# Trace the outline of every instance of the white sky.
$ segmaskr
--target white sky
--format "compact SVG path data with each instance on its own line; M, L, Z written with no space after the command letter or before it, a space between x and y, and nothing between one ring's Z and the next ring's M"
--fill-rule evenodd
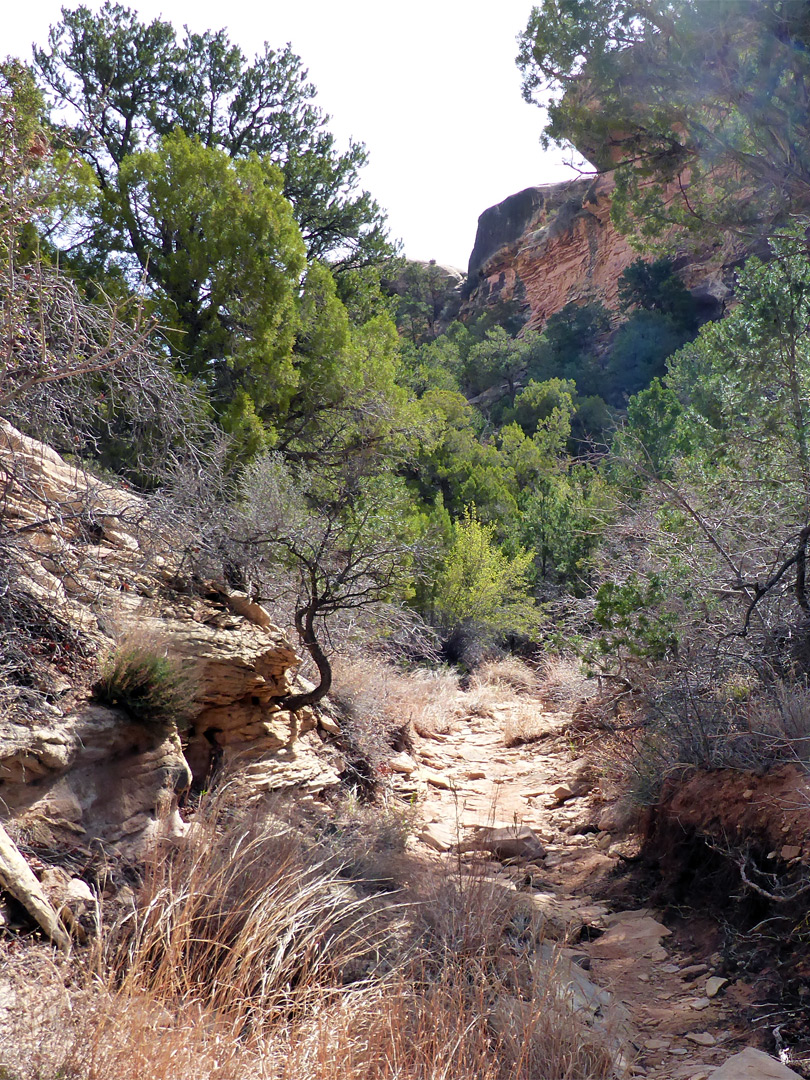
M402 240L408 258L436 260L466 269L480 212L527 186L571 177L559 154L543 154L538 144L542 111L521 101L519 74L515 65L516 36L526 26L532 0L266 0L255 5L239 0L128 0L146 22L158 16L196 31L225 27L250 57L267 41L275 48L289 41L305 63L319 92L318 103L332 118L330 128L343 143L350 135L366 143L371 158L362 181L388 213L392 234ZM31 42L45 44L49 25L58 21L63 0L6 0L0 35L0 54L30 58ZM92 9L100 8L100 0L85 0Z

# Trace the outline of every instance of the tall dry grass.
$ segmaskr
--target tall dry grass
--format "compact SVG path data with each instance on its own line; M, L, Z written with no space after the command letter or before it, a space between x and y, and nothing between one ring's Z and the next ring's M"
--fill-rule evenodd
M326 988L341 986L346 979L357 977L357 967L374 947L368 904L340 876L339 868L326 868L326 853L305 850L301 836L282 820L256 811L228 822L235 809L222 796L203 807L188 838L178 850L151 861L141 893L137 915L122 924L108 949L105 964L129 990L222 1018L237 1035L246 1024L271 1022L293 1010L305 1008L310 997L320 1000Z
M523 895L460 864L444 878L426 866L399 897L367 895L341 876L318 839L306 841L276 816L241 815L231 800L222 797L206 807L185 846L155 853L133 912L106 928L95 947L47 970L50 990L44 995L19 960L14 1013L0 1011L0 1076L8 1080L366 1080L605 1080L614 1074L613 1042L555 991L553 978L538 978L536 964L543 927ZM4 965L0 996L11 973L15 963Z
M284 1080L300 1080L305 1076L321 1080L502 1080L604 1080L615 1075L615 1064L606 1039L549 994L528 1001L495 990L486 970L458 962L444 967L437 977L411 968L385 986L365 993L359 999L343 1001L338 1009L295 1031L285 1053Z
M426 669L404 672L373 655L340 657L334 664L334 681L330 697L341 714L344 727L366 755L373 758L379 747L399 749L398 740L407 739L411 731L428 738L449 731L460 712L458 697L458 676L448 669Z
M541 684L535 667L516 657L504 657L499 659L486 661L477 666L469 681L470 690L480 687L489 687L505 693L532 696L536 694Z

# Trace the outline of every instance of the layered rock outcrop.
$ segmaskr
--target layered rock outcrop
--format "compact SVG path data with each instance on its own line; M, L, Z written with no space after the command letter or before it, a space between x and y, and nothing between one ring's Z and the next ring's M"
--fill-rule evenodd
M595 178L527 188L482 213L464 290L463 318L468 318L508 301L520 306L530 329L541 329L547 319L569 303L600 302L613 311L618 308L619 275L638 257L638 253L613 225L610 215L613 181L610 173ZM684 281L709 317L718 314L730 293L730 267L736 255L731 244L712 243L679 255L676 264Z
M160 829L183 831L177 799L196 777L202 784L214 768L233 769L245 798L287 786L317 790L337 782L342 762L322 745L314 713L304 710L292 715L278 704L294 685L299 656L262 607L214 582L193 589L179 579L181 538L161 534L144 499L101 482L0 420L0 572L6 600L39 612L59 629L60 646L38 661L36 684L24 689L13 707L6 702L0 733L0 821L12 821L34 839L82 844L96 838L137 850ZM188 676L190 728L181 736L173 725L137 721L124 710L97 703L91 691L97 657L134 644L178 659ZM13 641L13 619L3 623L7 643Z

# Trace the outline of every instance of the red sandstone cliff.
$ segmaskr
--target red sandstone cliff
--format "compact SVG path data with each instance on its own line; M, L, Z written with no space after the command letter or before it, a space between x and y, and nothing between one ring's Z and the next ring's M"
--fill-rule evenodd
M525 189L484 212L479 219L476 242L470 260L461 317L471 317L504 301L516 301L523 309L530 327L539 330L548 318L570 302L581 303L596 301L615 311L618 306L618 277L639 255L616 229L610 219L611 174L597 177ZM698 250L683 251L675 262L687 287L706 309L706 316L717 315L730 294L730 271L735 254L730 245L713 243Z

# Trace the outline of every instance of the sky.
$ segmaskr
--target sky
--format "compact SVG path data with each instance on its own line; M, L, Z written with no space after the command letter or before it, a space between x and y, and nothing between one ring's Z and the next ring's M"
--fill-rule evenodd
M525 27L532 7L530 0L310 0L268 0L253 4L240 0L128 0L146 22L158 16L195 31L225 28L251 58L266 42L276 47L289 43L302 58L318 91L318 105L332 117L330 128L344 147L350 136L365 143L371 159L362 176L364 185L387 211L391 234L402 241L405 256L466 268L475 237L478 216L488 207L526 187L573 177L560 152L542 152L539 143L543 111L521 100L519 73L514 62L517 35ZM77 0L10 0L0 28L0 54L30 58L31 43L45 44L49 26L59 20L61 5L77 6ZM95 11L101 0L84 0Z

